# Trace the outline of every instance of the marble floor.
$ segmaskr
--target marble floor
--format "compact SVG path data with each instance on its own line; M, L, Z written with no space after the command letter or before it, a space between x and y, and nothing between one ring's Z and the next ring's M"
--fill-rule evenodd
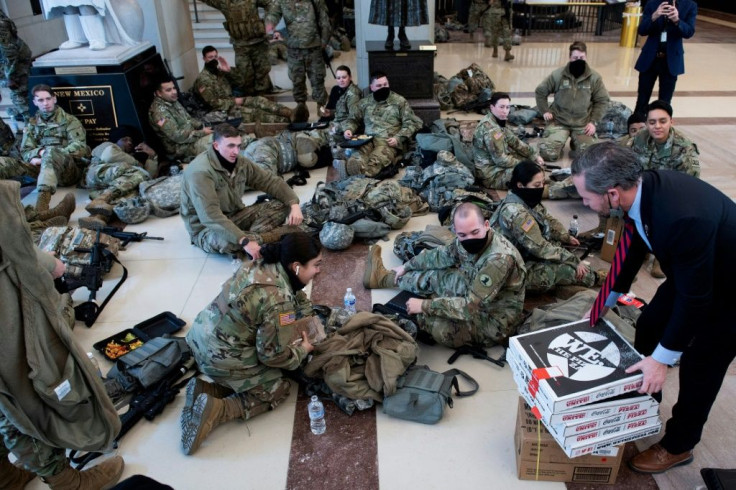
M454 366L467 371L480 382L480 390L473 398L458 400L439 425L429 426L407 423L376 412L378 482L382 489L505 488L564 488L562 483L519 481L516 476L513 440L517 395L509 368L501 369L476 360L461 357ZM182 394L153 422L141 421L122 441L118 452L126 459L125 477L141 472L177 489L213 488L242 489L285 489L294 424L308 424L307 412L296 413L296 389L280 408L246 423L234 422L215 430L195 456L183 456L179 446L179 416L183 402ZM171 311L190 324L198 312L216 295L221 284L237 266L229 257L209 255L191 245L180 218L152 219L127 229L166 238L162 241L135 242L118 256L128 269L130 276L91 329L78 322L74 333L81 345L90 352L95 342L163 311ZM701 151L702 178L736 199L736 116L736 44L698 42L698 34L685 44L687 73L680 78L673 103L675 124L697 143ZM568 40L549 42L525 42L514 50L517 59L510 64L490 57L490 51L480 43L438 44L435 70L448 77L476 61L501 90L511 92L514 103L534 105L533 90L545 75L566 62ZM654 477L660 489L703 489L698 469L707 466L736 468L736 453L729 449L736 440L736 429L730 421L736 396L736 378L732 373L726 380L704 433L703 441L695 450L695 463ZM619 47L617 43L589 43L588 61L602 76L613 98L630 106L634 105L637 75L633 67L639 49ZM550 202L551 211L566 223L572 214L579 214L582 230L595 225L597 219L577 201ZM449 349L422 346L418 361L440 371L448 369ZM669 376L661 415L666 419L676 394L677 370L673 368ZM327 169L313 171L307 186L295 188L302 200L310 198L317 182L325 180ZM640 297L649 298L658 284L644 270L635 288ZM436 221L434 214L412 219L404 230L419 230ZM320 481L312 481L310 488L341 488L339 473ZM383 245L383 258L391 267L400 263L391 251L394 231ZM276 84L289 88L285 65L275 66L272 75ZM107 278L100 298L105 296L121 273L118 265ZM84 215L85 193L76 189L78 204L72 221ZM384 302L395 292L373 291L372 302ZM354 53L345 53L337 62L354 66ZM719 27L736 28L733 22L716 19ZM41 481L33 481L27 489L45 488ZM87 295L77 291L75 300L84 301ZM457 119L469 119L475 115L453 114ZM111 364L97 356L105 371ZM699 19L699 27L705 29L709 20ZM245 202L253 201L255 193L245 195ZM640 441L640 448L653 441ZM35 193L25 199L30 203Z

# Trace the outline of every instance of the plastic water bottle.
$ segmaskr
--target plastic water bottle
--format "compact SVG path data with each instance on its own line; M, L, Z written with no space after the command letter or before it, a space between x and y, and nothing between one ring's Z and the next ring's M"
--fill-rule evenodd
M352 291L352 288L348 288L344 297L344 308L351 316L356 313L356 298Z
M92 352L87 352L87 356L88 358L95 368L97 373L100 378L104 378L102 374L101 369L97 360L94 356Z
M308 411L310 419L310 425L312 433L318 435L323 434L326 429L326 424L324 416L324 407L318 396L313 395L308 406Z
M579 231L579 227L577 218L579 217L577 215L573 215L572 219L571 219L568 231L571 236L576 237Z

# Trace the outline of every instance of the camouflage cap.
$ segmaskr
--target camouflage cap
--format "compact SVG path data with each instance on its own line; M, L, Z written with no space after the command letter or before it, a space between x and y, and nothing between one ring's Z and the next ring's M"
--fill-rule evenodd
M334 222L326 222L319 234L320 241L325 248L332 250L342 250L347 248L352 244L354 236L354 231L350 226Z
M151 205L147 200L139 196L122 200L114 208L114 212L122 222L130 224L140 223L146 219L151 212Z

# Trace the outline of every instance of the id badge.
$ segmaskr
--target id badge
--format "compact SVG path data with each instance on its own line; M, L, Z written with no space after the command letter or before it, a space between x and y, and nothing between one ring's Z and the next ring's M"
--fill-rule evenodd
M667 32L665 31L664 30L661 34L660 38L660 42L664 43L667 42Z

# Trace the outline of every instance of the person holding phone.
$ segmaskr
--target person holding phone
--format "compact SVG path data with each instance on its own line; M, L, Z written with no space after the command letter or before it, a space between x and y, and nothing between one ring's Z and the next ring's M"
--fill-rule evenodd
M659 94L658 99L671 104L678 76L684 73L684 53L682 40L690 38L694 35L697 6L693 0L651 0L645 4L643 15L638 30L638 35L648 37L634 68L639 72L638 92L635 111L645 115L656 80L659 79Z

